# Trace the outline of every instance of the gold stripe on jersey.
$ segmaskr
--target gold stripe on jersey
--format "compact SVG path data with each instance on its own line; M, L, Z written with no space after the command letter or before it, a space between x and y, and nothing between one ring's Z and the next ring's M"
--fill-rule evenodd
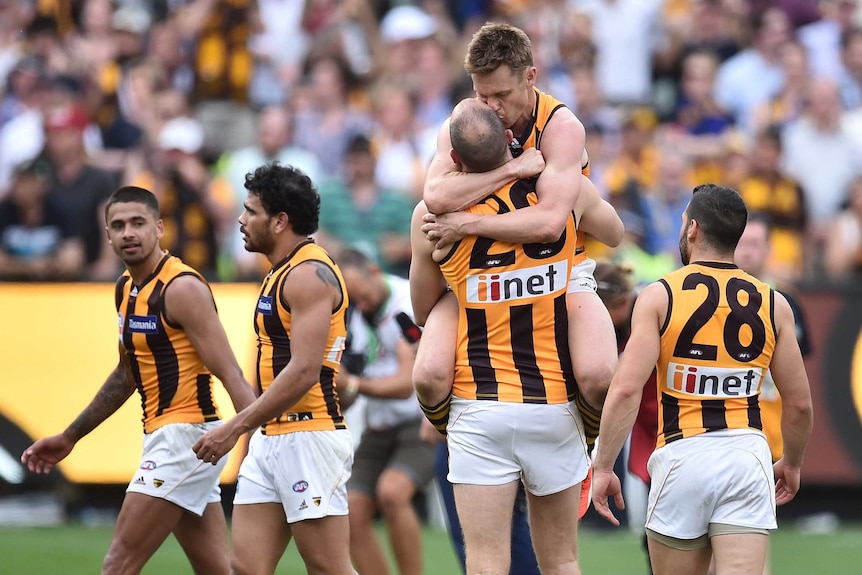
M575 398L576 384L571 368L567 331L566 290L573 257L575 240L574 219L570 218L563 234L557 242L545 244L513 244L475 236L463 238L440 263L443 274L459 300L459 330L453 395L461 398L526 403L563 403ZM471 213L482 214L504 213L536 204L535 180L521 180L512 183L468 209Z
M660 280L668 292L668 312L661 333L660 354L657 367L659 417L657 447L676 440L722 429L763 429L759 401L760 386L767 372L775 348L774 293L770 286L728 263L696 262L669 274Z
M320 262L330 267L338 279L343 299L331 314L328 340L318 380L299 401L277 417L262 426L263 434L276 435L299 431L310 431L346 429L335 384L346 335L346 323L347 293L341 271L325 250L310 240L302 243L288 256L275 266L264 280L260 291L254 316L254 325L258 340L257 375L258 393L265 393L275 378L287 365L291 358L291 317L290 310L283 297L283 285L288 275L297 265L310 261Z
M206 283L198 273L179 259L166 253L152 273L139 285L135 286L127 270L116 283L115 300L119 316L120 342L125 351L142 402L144 433L150 433L166 424L177 423L199 423L218 420L220 416L212 393L212 377L183 329L169 321L165 314L164 292L170 283L179 276L191 275Z

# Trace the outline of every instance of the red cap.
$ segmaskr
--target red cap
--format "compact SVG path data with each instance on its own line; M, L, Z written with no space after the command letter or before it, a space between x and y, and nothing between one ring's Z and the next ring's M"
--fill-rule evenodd
M86 128L89 123L89 118L87 113L81 105L69 105L61 107L55 108L48 111L45 118L45 127L49 130L74 129L82 131Z

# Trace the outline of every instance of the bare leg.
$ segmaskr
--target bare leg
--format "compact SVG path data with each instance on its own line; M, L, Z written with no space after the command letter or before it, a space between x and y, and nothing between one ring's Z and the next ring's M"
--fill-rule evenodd
M291 527L298 549L304 561L308 575L357 575L350 562L349 543L349 525L348 516L330 516L319 519L307 520L293 523Z
M768 543L768 535L753 533L745 533L743 534L726 534L713 536L710 541L715 559L716 575L762 575L765 567Z
M187 555L196 575L221 574L227 575L230 571L230 562L228 550L228 535L226 522L221 503L210 503L201 517L188 512L184 512L173 532L176 538Z
M707 573L712 550L709 546L694 550L682 550L671 548L650 538L648 542L650 559L654 575L703 575Z
M350 534L350 549L353 560L360 575L388 575L389 571L386 557L380 544L373 526L373 522L377 509L374 499L368 494L357 491L348 491L348 499Z
M591 451L598 433L601 412L607 391L617 366L618 358L616 336L610 316L599 296L591 292L576 292L567 294L567 302L569 318L569 346L580 395L576 400L576 405L582 417L588 449Z
M252 504L234 505L232 517L232 533L231 574L236 575L272 575L276 568L291 538L291 530L287 522L282 504L270 503L261 504Z
M425 414L438 431L444 434L448 420L450 396L453 382L459 312L455 294L447 293L437 303L432 310L425 324L423 334L419 344L413 370L413 381L417 396Z
M577 540L578 512L581 488L579 484L558 493L546 496L535 496L527 492L532 538L534 547L542 575L580 575Z
M466 575L508 575L510 565L511 525L517 486L517 482L512 482L504 485L494 486L485 486L461 484L453 485L457 509L463 532L466 551Z
M389 468L382 473L377 484L378 493L377 498L382 513L386 522L391 545L399 568L400 575L421 575L423 570L422 561L422 535L420 522L412 503L417 488L409 476L396 469Z
M103 564L102 575L121 575L138 574L149 559L162 544L177 524L184 511L179 507L165 500L134 492L126 494L118 518L113 538Z

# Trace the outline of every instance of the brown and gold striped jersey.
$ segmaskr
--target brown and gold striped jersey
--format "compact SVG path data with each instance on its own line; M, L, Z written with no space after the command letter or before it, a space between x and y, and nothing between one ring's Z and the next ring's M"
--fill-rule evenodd
M558 100L534 87L536 95L536 103L532 121L521 134L515 135L515 139L509 147L516 158L523 150L536 147L541 150L541 138L546 126L556 111L566 106ZM573 266L583 262L588 256L586 250L586 236L578 229ZM589 177L590 173L589 163L582 166L582 174Z
M339 306L332 310L327 345L322 361L319 379L303 397L286 411L261 427L265 435L276 435L299 431L347 429L341 410L335 383L346 336L346 309L348 305L347 292L341 272L325 250L310 240L299 245L290 255L273 267L269 274L264 280L260 291L254 316L254 326L258 339L257 384L259 393L264 393L291 359L291 314L290 309L283 297L283 285L289 273L298 265L308 261L318 261L330 267L338 279L343 299Z
M679 439L717 430L749 428L763 430L759 400L760 388L770 364L775 345L774 293L771 287L729 263L697 262L669 274L660 280L667 290L669 303L665 323L661 330L660 354L657 366L659 416L657 447Z
M576 237L573 218L569 218L565 231L557 242L544 244L513 244L471 235L458 242L440 263L442 272L458 299L460 311L456 367L453 394L461 398L530 403L563 403L573 399L576 389L567 342L566 290L573 257ZM474 214L504 213L536 204L535 180L521 180L512 183L467 210Z
M150 433L164 425L172 423L198 423L218 420L220 416L212 392L212 377L182 327L173 323L166 317L164 297L165 291L172 281L180 276L191 275L206 283L194 269L186 265L178 258L166 253L151 275L139 285L134 285L128 270L121 276L116 284L115 297L118 312L120 342L125 351L142 402L144 433Z

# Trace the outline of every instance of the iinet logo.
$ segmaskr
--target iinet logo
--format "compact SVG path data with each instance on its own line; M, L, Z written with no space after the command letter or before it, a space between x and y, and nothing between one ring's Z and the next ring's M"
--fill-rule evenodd
M671 389L687 395L724 398L747 397L757 394L763 375L763 369L752 369L744 370L732 368L722 368L670 363L668 367L667 380L667 386Z
M539 297L567 289L569 267L566 259L546 265L506 272L476 274L467 277L467 290L466 294L468 303L482 303L501 302Z

